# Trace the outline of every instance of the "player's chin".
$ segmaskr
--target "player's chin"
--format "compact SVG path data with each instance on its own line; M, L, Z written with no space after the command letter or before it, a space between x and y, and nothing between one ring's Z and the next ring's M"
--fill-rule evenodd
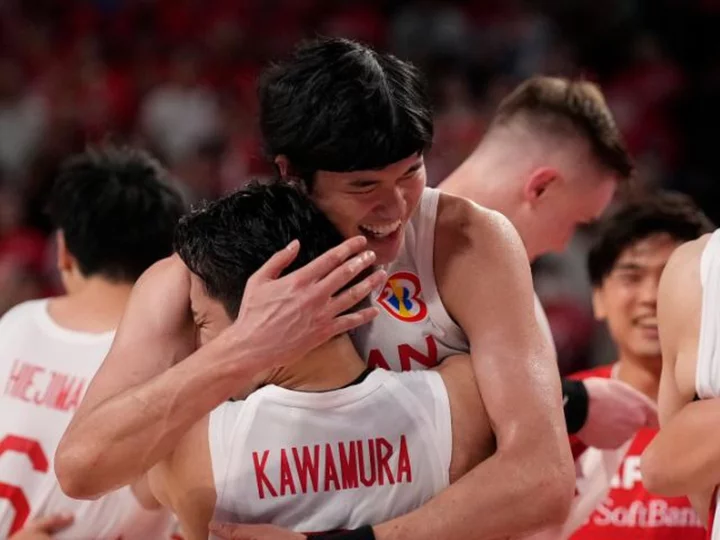
M368 238L368 249L371 249L376 255L376 265L382 265L389 264L398 258L403 244L403 238L402 229L385 238Z

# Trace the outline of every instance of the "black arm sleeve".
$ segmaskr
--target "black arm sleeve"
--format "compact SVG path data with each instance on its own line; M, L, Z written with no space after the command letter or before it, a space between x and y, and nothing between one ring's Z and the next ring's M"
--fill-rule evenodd
M584 425L587 419L589 403L589 398L586 387L582 381L576 381L564 378L562 380L562 387L564 410L565 417L568 433L572 435L577 433Z

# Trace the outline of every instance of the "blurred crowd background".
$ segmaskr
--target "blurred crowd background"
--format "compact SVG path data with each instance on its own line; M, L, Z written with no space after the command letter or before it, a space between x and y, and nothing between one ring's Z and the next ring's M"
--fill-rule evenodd
M427 73L436 106L436 139L427 160L429 182L434 185L458 165L478 143L498 101L521 80L535 73L581 76L600 83L639 166L639 179L648 185L669 187L691 194L715 222L720 224L719 162L714 129L720 119L720 41L713 36L720 23L720 0L477 0L471 1L325 0L0 0L0 314L20 301L57 292L52 232L44 215L44 197L62 159L105 137L150 148L166 165L192 201L212 197L237 187L250 177L269 174L256 129L255 79L266 61L286 54L300 38L336 34L356 39L415 62ZM567 255L546 257L535 264L536 286L551 320L563 371L568 372L613 359L613 353L592 316L585 260L589 231L579 233Z

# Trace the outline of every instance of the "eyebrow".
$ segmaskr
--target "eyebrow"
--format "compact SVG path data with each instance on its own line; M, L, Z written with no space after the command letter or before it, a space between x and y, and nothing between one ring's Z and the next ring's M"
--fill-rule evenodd
M421 168L423 164L423 160L418 160L417 162L410 166L407 170L402 176L406 176L414 172L415 172Z
M627 262L625 263L621 263L617 265L614 269L614 271L639 271L645 268L636 263Z

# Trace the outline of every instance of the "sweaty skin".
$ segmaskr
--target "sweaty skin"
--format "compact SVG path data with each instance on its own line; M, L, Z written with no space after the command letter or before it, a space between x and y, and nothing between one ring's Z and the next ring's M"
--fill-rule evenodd
M660 431L643 455L642 462L643 481L649 491L669 496L688 495L701 519L707 519L712 491L720 481L720 447L714 438L707 435L716 428L711 422L717 417L717 412L704 418L703 411L717 409L717 400L708 400L708 404L694 403L696 366L702 302L702 290L699 271L701 255L710 236L706 235L698 240L686 243L674 252L662 275L658 296L658 322L663 360L659 394Z

